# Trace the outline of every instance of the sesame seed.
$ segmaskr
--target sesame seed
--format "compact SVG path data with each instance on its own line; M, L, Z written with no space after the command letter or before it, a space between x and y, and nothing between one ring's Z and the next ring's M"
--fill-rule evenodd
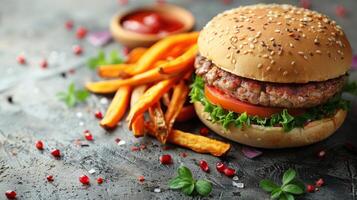
M295 61L293 61L292 60L291 65L295 65Z
M268 71L272 70L271 69L271 67L269 66L265 69Z
M289 46L292 48L294 48L294 45L291 43L289 43Z
M263 65L260 63L256 66L260 69L260 67L261 69Z
M314 51L318 54L319 54L323 53L319 50Z
M276 62L273 60L272 59L270 63L273 64Z
M288 73L288 71L284 71L283 74L283 76L286 76Z
M280 33L281 31L278 29L275 30L276 33Z
M254 45L252 44L251 44L248 46L252 49L254 49Z
M304 55L304 52L300 51L296 52L300 55Z

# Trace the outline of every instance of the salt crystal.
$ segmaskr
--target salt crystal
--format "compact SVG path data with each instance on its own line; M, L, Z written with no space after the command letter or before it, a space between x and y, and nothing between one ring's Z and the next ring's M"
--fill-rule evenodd
M96 172L95 169L90 169L88 172L88 173L93 174Z
M244 183L232 181L232 184L234 187L241 188L241 189L244 188Z
M108 103L108 99L104 97L103 96L100 100L100 103L104 105L107 105Z
M238 176L234 176L233 179L235 181L239 180Z
M123 140L120 140L118 143L119 146L125 145L127 143Z
M76 115L79 119L80 118L84 115L80 112L77 112Z
M154 191L156 193L160 193L161 191L161 189L159 188L155 188Z

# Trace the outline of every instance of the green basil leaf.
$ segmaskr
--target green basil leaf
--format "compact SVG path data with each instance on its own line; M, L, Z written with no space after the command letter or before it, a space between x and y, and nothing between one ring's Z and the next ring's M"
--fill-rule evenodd
M292 184L296 185L302 189L303 191L307 191L306 190L305 184L301 181L297 179L295 179L291 182L289 183Z
M211 193L212 189L212 185L209 181L203 180L198 180L195 184L195 189L199 195L200 194L202 196L207 196Z
M186 167L182 165L182 167L181 165L178 169L178 173L181 178L192 179L194 178L192 178L192 174L190 170L191 169L189 169Z
M287 197L285 192L282 192L279 198L279 200L287 200Z
M295 179L296 175L296 171L292 169L288 169L283 175L283 180L282 178L283 185L285 185L289 183L293 180Z
M79 99L77 100L81 102L83 101L89 96L89 92L85 90L77 90L76 93L76 98Z
M293 184L289 184L284 186L283 185L282 189L285 193L286 192L299 195L299 194L303 194L305 192L298 186Z
M278 188L274 189L271 193L271 199L278 199L283 192L281 189L282 188Z
M284 193L285 199L288 200L295 200L294 196L293 195L288 193Z
M192 183L191 184L186 186L182 188L181 189L182 192L187 195L191 195L195 187L195 185L196 184Z
M275 189L279 188L280 187L273 182L269 180L265 179L263 180L261 180L259 186L260 184L260 186L263 190L267 192L271 192Z
M73 107L76 103L76 99L74 95L73 94L69 94L71 95L67 96L66 103L69 107Z
M177 177L173 179L169 182L169 188L172 189L180 189L184 187L186 187L194 183L192 182L194 181L187 179L186 179L179 177Z

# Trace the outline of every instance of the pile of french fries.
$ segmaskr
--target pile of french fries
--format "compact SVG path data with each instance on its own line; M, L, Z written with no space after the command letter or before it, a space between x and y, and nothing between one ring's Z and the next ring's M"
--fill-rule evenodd
M98 69L99 76L103 78L111 78L108 80L87 83L86 87L90 92L103 94L116 93L104 116L99 124L105 128L114 128L124 115L130 104L130 109L127 118L129 128L135 137L141 137L148 134L157 138L163 144L169 142L187 148L200 153L209 153L215 156L221 156L227 153L230 148L230 144L198 135L185 132L173 129L174 121L187 121L195 116L193 105L184 105L189 92L188 82L194 70L193 63L198 52L197 45L198 32L187 33L175 35L164 38L149 48L137 48L130 51L126 64L120 64L101 66Z

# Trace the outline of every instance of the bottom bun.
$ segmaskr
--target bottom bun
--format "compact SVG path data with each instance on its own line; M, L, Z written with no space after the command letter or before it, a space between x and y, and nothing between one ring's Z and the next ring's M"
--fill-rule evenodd
M232 125L227 130L220 124L211 122L209 113L205 112L202 104L195 101L194 105L197 115L205 125L218 134L229 139L243 144L255 147L274 149L293 147L298 147L312 144L323 140L331 135L341 126L347 115L347 111L342 110L338 110L334 116L330 118L326 118L308 123L304 128L295 128L288 132L284 132L283 128L279 127L267 127L256 125L252 125L248 127L238 128Z

